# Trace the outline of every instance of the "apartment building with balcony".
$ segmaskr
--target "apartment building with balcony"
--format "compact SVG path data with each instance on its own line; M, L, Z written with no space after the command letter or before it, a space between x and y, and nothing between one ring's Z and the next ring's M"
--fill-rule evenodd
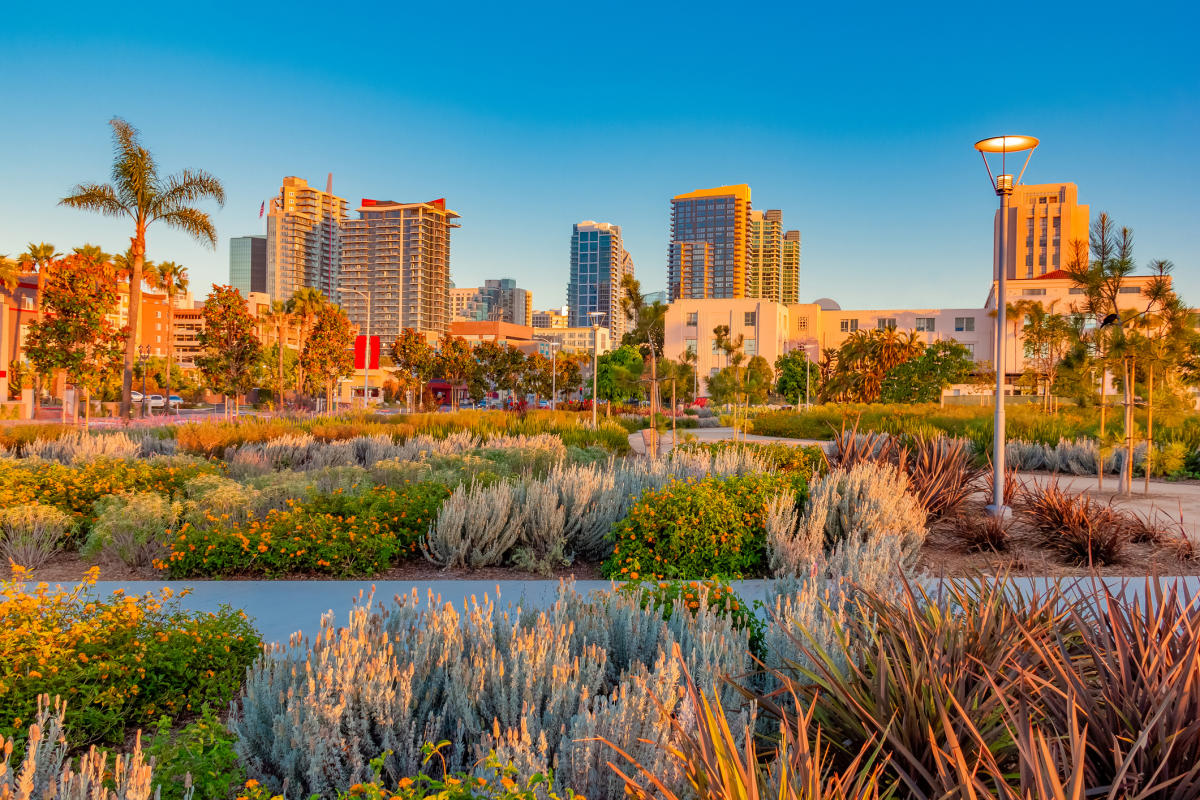
M367 295L370 299L370 334L390 344L407 328L433 335L446 331L451 321L450 298L450 237L460 215L446 208L445 199L419 203L404 203L364 199L357 211L360 218L347 220L342 225L342 258L340 303L353 324L361 331L367 324Z
M542 311L534 311L532 315L532 326L535 328L567 328L569 320L569 307L564 307L560 309L550 309Z
M752 210L750 214L750 231L745 293L748 298L764 299L784 303L799 303L800 232L796 230L784 231L781 209L764 210Z
M668 294L670 299L739 298L745 297L750 244L751 216L751 189L746 183L695 191L675 196L672 200L670 239L668 250Z
M599 324L604 325L615 339L620 339L630 324L621 307L622 286L625 276L634 274L633 259L624 247L620 226L605 222L585 220L573 225L571 241L568 289L567 293L568 327L587 328L595 322L594 312L600 314Z
M328 179L326 192L310 186L301 177L284 177L279 195L271 199L267 220L266 291L274 299L287 300L300 288L316 288L336 303L340 272L340 237L341 225L346 216L347 201L332 194L332 176Z

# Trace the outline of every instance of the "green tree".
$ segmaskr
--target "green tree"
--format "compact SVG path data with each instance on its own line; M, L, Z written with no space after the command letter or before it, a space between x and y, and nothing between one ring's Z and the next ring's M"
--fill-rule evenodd
M602 355L597 360L596 391L597 399L603 399L610 403L642 397L641 377L644 367L643 357L638 347L629 343Z
M524 368L521 373L520 390L523 395L533 394L535 399L535 407L539 399L549 396L552 390L552 380L553 376L550 359L535 351L526 357Z
M400 385L400 391L412 391L415 404L419 408L424 402L425 387L434 374L435 352L424 336L409 328L405 328L398 339L391 345L390 350L396 370L392 374Z
M307 387L312 395L323 388L325 396L327 410L332 411L334 407L334 391L338 380L351 374L354 369L354 334L348 317L339 307L326 303L317 309L313 323L300 356L299 364L304 373Z
M287 302L287 306L296 321L298 332L298 347L301 353L306 348L309 332L315 323L318 313L328 304L328 300L321 291L311 287L302 287L294 292L293 296ZM298 393L302 393L307 383L302 359L296 374L296 389Z
M1052 396L1063 358L1070 352L1072 345L1072 333L1070 321L1063 315L1055 314L1038 302L1030 306L1026 315L1023 331L1024 349L1030 370L1043 398L1043 410L1051 411Z
M156 263L151 262L144 266L150 284L165 293L167 300L167 365L166 374L167 382L165 388L168 401L172 391L173 363L175 350L174 329L176 298L182 293L186 292L189 286L189 278L185 267L172 261L165 261Z
M96 212L108 216L131 219L135 231L130 241L133 258L130 277L129 321L125 345L122 385L121 415L130 417L133 368L137 353L143 272L148 227L156 222L181 231L216 248L216 230L209 215L194 206L197 201L211 199L223 206L225 195L223 186L217 178L203 171L186 169L175 175L160 179L155 158L141 143L137 130L122 119L111 119L115 152L110 184L79 184L60 203L69 207Z
M804 349L796 349L778 356L774 365L777 376L775 392L787 400L799 404L804 402L806 397L817 399L816 383L820 373L818 366L811 364Z
M36 244L30 241L25 252L18 256L17 261L21 271L36 273L37 291L35 298L36 318L40 323L44 318L43 301L47 268L61 255L52 244L44 242ZM40 403L42 375L35 371L33 378L34 400L35 406ZM17 305L17 313L16 330L20 330L21 306ZM13 288L17 284L14 275Z
M485 341L478 344L474 351L478 364L477 381L488 385L490 391L501 391L506 390L515 395L519 387L521 377L526 367L526 355L514 346L493 341Z
M64 370L70 383L85 397L85 422L92 395L100 386L107 374L116 369L121 360L121 341L125 332L113 326L108 317L116 313L118 305L116 277L111 263L94 257L75 254L43 266L45 273L43 304L47 313L43 320L31 322L26 338L26 352L35 369L47 374L56 369Z
M622 343L638 346L644 358L648 357L650 369L649 381L650 415L651 420L656 420L658 391L658 359L662 356L665 336L665 319L668 307L659 300L647 305L639 283L632 274L627 274L622 278L620 306L631 326L622 339ZM651 450L652 457L658 456L657 438L655 438ZM657 437L657 427L651 426L652 436Z
M262 346L256 332L256 325L246 306L245 300L236 288L214 284L202 310L203 327L198 336L200 353L194 360L209 387L226 398L232 397L236 404L241 396L253 387L261 361Z
M886 403L920 403L939 402L943 389L951 384L965 381L971 373L974 363L969 350L954 340L944 340L927 345L919 357L902 362L886 374L881 387L881 400Z
M450 404L452 410L458 410L458 396L460 387L470 383L477 366L471 346L464 339L444 333L440 338L434 362L434 375L448 383L450 388Z
M285 302L274 299L261 320L273 333L273 344L271 348L274 364L272 389L276 409L281 409L287 385L285 378L285 353L292 353L294 357L290 359L292 368L291 373L293 378L299 355L285 347L286 337L293 319Z

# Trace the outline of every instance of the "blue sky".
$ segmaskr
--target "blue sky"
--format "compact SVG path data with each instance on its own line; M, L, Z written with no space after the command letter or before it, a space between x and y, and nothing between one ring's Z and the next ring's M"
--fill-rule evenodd
M645 289L664 288L670 196L708 186L748 182L756 208L778 208L803 237L801 300L831 295L846 307L979 306L988 292L994 200L973 141L1005 132L1040 136L1025 182L1074 181L1082 201L1135 229L1138 259L1172 258L1184 298L1200 304L1200 63L1193 38L1198 16L1183 4L1050 4L996 17L955 4L631 3L158 4L144 7L65 2L21 5L4 11L0 69L0 253L16 254L30 241L50 241L62 250L89 240L116 252L127 245L127 225L55 206L75 182L107 180L110 152L108 118L119 114L140 128L165 173L187 166L204 168L224 180L229 201L214 215L221 241L214 252L166 230L151 231L148 254L188 265L194 288L227 280L228 237L266 231L258 207L292 173L323 186L327 172L353 209L361 197L414 201L443 197L463 218L452 244L452 278L461 286L505 276L532 290L538 309L565 303L571 223L592 218L620 224Z

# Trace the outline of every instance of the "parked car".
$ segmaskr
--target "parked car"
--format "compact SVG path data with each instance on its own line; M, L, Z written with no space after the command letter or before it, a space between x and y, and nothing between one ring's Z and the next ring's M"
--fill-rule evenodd
M160 394L151 394L147 399L149 409L163 408L166 404L166 398Z
M143 400L143 396L141 392L135 391L131 391L131 402L136 403L141 403Z
M176 408L180 407L183 403L183 399L177 395L173 394L168 397L169 405Z
M548 409L551 405L549 400L545 399L540 399L538 402L538 407L541 409Z

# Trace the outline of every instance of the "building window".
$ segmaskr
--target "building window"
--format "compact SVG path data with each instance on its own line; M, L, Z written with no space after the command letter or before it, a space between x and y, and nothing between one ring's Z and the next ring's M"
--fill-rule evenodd
M972 317L956 317L954 330L957 332L974 332L975 328L975 319Z
M686 325L690 327L696 327L698 324L698 312L688 312L687 317Z
M966 348L971 358L974 359L975 353L975 347L974 343L959 343Z
M842 319L840 322L840 332L846 333L857 331L859 326L857 319Z
M935 329L935 318L921 317L917 317L915 320L915 330L919 332L933 332Z
M685 351L696 355L697 347L697 341L694 337L689 339L685 339Z
M1028 289L1024 290L1023 295L1026 296L1046 296L1046 289L1042 288L1038 288L1036 289Z
M1138 287L1134 286L1124 286L1119 288L1119 293L1124 294L1140 294L1142 290Z
M800 331L807 331L809 326L809 319L806 317L799 317L797 323L797 329Z
M744 325L748 327L754 327L756 324L756 312L744 312Z
M1084 289L1077 287L1073 287L1069 289L1069 294L1074 295L1080 295L1084 294Z
M744 342L744 353L748 356L753 356L757 355L757 344L756 339L746 339Z
M880 330L897 329L897 318L877 318L877 329Z

